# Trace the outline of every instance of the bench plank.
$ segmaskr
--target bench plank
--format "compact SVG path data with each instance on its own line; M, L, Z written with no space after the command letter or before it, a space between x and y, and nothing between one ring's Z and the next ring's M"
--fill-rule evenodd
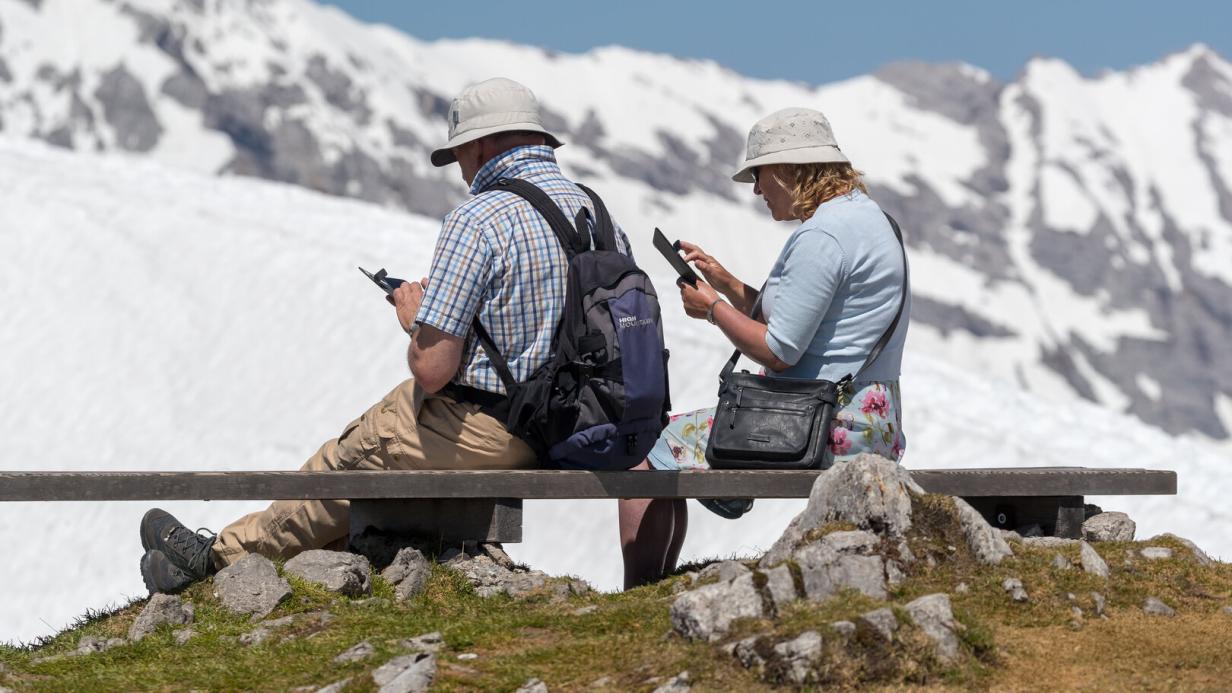
M529 499L753 497L758 498L807 498L818 471L780 471L714 470L703 472L602 472L553 470L415 471L346 471L324 472L274 471L145 472L95 471L55 472L0 471L0 501L247 500L426 498L518 498ZM1006 469L912 470L913 477L926 491L966 497L978 496L1175 495L1177 473L1163 470L1036 467Z

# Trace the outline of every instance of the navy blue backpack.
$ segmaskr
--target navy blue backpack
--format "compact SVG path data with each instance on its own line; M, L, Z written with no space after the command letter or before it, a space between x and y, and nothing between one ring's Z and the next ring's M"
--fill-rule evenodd
M579 186L593 201L595 215L583 208L572 225L562 210L538 187L521 179L500 179L487 189L513 192L528 201L548 222L569 259L565 308L553 339L550 360L523 382L516 382L491 337L476 318L472 325L479 341L504 384L508 396L467 397L504 422L511 433L529 443L544 464L566 468L601 470L627 470L643 460L665 427L670 409L667 358L656 291L648 277L630 257L617 251L614 224L601 199L587 187ZM475 396L473 388L460 388Z

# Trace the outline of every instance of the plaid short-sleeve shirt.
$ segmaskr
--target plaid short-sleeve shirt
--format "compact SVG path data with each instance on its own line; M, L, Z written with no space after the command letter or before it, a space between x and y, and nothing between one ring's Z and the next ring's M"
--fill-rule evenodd
M478 171L470 189L473 197L447 214L435 248L427 289L415 320L466 340L460 369L451 382L493 392L505 393L498 375L472 333L471 320L477 315L509 365L515 380L522 381L549 359L551 341L563 311L568 260L549 224L530 204L512 192L500 191L478 192L499 178L518 178L533 183L549 195L571 221L583 206L594 211L590 198L562 174L550 146L519 146L488 162ZM616 232L618 249L628 255L630 245L618 226Z

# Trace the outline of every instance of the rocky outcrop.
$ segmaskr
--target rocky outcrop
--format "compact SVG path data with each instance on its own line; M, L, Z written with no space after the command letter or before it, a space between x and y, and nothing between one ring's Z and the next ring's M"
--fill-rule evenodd
M219 571L214 578L214 596L219 599L223 607L235 613L246 614L261 619L270 613L284 600L293 594L289 583L279 575L274 564L265 557L255 554L248 554L233 564Z
M755 585L753 574L747 574L730 581L706 585L679 595L671 606L670 615L674 630L689 639L711 641L719 640L727 631L733 621L742 618L757 618L766 615L766 608L759 590Z
M166 594L154 594L130 628L128 635L131 641L139 641L154 632L158 626L165 624L178 625L184 625L192 623L194 619L194 606L181 601L180 597Z
M396 555L391 563L381 574L385 580L395 587L395 599L400 602L412 598L422 592L431 573L431 564L419 550L408 547L400 550Z
M379 688L379 693L418 693L429 690L435 677L437 665L435 655L428 653L418 653L396 657L372 672L372 680Z
M293 575L318 585L329 591L352 597L371 594L370 565L365 557L353 553L324 550L309 550L301 553L287 561L284 567L285 574Z
M1102 512L1085 520L1082 526L1082 534L1084 539L1091 542L1110 541L1132 541L1137 525L1123 512Z

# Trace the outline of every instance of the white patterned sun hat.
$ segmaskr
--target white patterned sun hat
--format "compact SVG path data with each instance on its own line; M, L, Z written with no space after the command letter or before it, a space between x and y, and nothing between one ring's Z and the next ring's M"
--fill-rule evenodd
M437 168L457 161L452 148L496 133L514 131L536 132L545 135L549 146L560 147L563 143L543 127L538 103L532 91L520 83L504 78L493 78L468 87L452 101L448 114L449 129L447 143L432 152L431 161Z
M742 166L732 177L735 182L754 183L752 169L764 165L781 163L796 164L841 162L849 164L849 159L840 151L827 118L819 111L803 108L785 108L769 115L756 122L749 132L746 158Z

